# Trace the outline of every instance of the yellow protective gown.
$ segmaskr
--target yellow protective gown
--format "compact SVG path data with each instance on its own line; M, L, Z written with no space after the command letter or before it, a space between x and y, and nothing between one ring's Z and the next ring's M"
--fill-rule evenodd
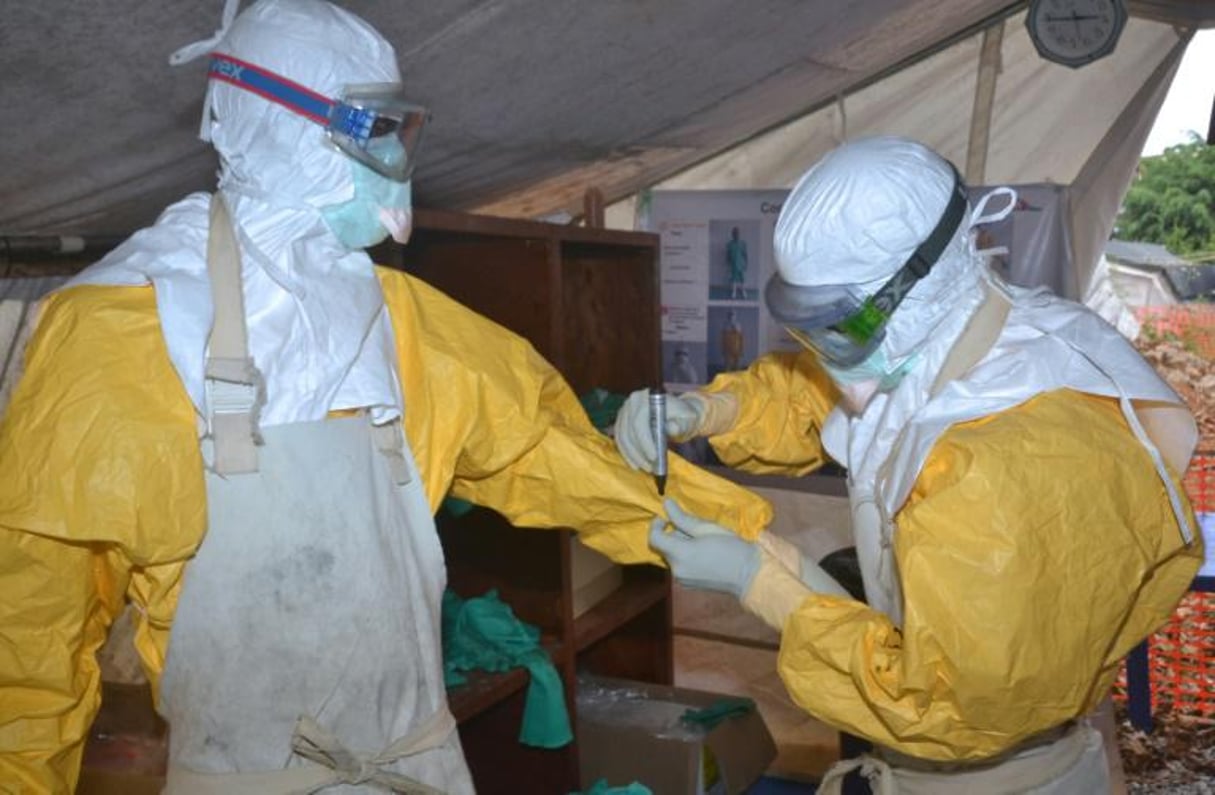
M75 787L85 736L100 702L96 652L127 597L136 604L140 618L135 641L156 691L184 570L206 531L205 497L195 412L166 354L152 288L81 286L48 297L26 355L25 373L0 424L0 749L0 787L25 792L65 792ZM622 563L660 562L647 543L649 520L662 509L651 477L629 470L608 438L594 429L568 386L527 342L405 274L381 269L380 278L396 337L406 430L432 508L448 493L493 508L521 526L577 527L586 543ZM676 499L753 539L770 521L771 509L764 500L672 457L670 487Z
M1169 500L1149 456L1127 426L1116 400L1063 389L1044 393L1012 409L951 427L938 439L895 521L894 552L903 593L904 625L899 629L883 614L855 601L819 595L807 597L785 622L777 667L793 699L811 714L883 746L929 760L968 760L990 757L1031 736L1091 711L1110 689L1122 656L1168 618L1202 562L1201 543L1185 548ZM725 463L754 472L798 474L814 469L824 460L818 431L834 400L832 386L810 353L765 356L744 373L722 375L706 391L735 394L741 411L733 430L709 439Z

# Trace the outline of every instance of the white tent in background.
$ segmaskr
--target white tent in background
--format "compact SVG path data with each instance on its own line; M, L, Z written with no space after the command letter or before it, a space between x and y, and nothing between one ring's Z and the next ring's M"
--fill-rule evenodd
M741 189L790 187L800 174L821 155L844 140L875 134L899 134L922 140L959 165L970 185L1055 185L1057 218L1044 221L1044 228L1055 225L1036 245L1057 245L1067 259L1047 257L1054 273L1018 273L1019 281L1053 286L1063 295L1077 300L1084 296L1148 134L1192 33L1165 23L1131 17L1113 54L1078 71L1045 61L1036 54L1021 13L945 46L934 54L653 186L657 189ZM608 226L633 227L637 196L608 208Z

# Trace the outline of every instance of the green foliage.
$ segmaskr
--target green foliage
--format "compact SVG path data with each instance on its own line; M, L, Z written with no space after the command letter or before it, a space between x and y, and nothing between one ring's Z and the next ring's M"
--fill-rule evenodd
M1215 148L1206 144L1194 133L1191 142L1170 147L1161 155L1141 159L1139 173L1124 199L1122 210L1116 221L1115 235L1121 239L1162 244L1180 256L1209 253L1215 249Z

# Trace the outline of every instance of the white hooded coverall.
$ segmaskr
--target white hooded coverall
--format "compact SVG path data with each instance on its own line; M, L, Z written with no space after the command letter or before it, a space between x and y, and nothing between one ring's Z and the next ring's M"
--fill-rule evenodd
M342 246L321 211L352 199L351 161L329 145L320 126L245 90L211 84L205 130L221 156L220 188L239 252L238 301L214 299L206 252L218 236L208 217L218 197L189 195L42 304L19 382L0 427L0 778L26 792L64 792L75 788L85 739L100 698L96 652L127 599L137 607L135 641L172 735L170 788L175 791L270 792L328 786L371 791L376 782L426 792L391 776L400 774L445 792L472 788L447 712L439 656L439 603L446 576L432 515L447 493L497 510L520 527L576 527L586 543L620 562L657 562L646 542L649 520L662 509L651 479L630 471L557 373L523 340L403 273L375 269L365 253ZM348 84L399 81L393 49L363 21L321 0L260 0L199 50L216 49L334 97ZM771 519L766 502L672 458L673 491L696 509L750 538ZM257 471L224 473L201 436L235 416L265 443L255 447ZM215 358L243 360L246 349L265 394L247 401L216 384ZM215 336L234 327L221 316L241 301L247 337L236 353L215 350ZM254 779L210 778L236 771Z

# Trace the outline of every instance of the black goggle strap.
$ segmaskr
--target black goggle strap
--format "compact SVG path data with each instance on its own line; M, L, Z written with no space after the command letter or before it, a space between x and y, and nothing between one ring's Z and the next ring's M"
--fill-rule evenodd
M919 245L908 260L874 295L867 299L859 311L834 327L858 343L867 343L887 321L916 283L927 275L953 237L963 218L967 204L965 188L960 175L950 163L954 176L954 188L947 206L935 228L925 241Z

